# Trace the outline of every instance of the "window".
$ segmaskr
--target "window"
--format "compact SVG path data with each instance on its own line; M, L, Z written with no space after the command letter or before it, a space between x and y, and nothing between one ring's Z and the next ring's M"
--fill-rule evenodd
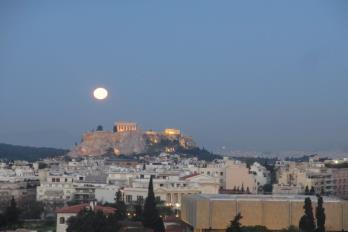
M59 221L61 225L62 224L65 224L65 218L64 217L60 217Z
M143 196L137 196L137 202L141 204L142 204L144 200Z
M223 172L220 172L220 176L223 176Z
M132 195L126 195L126 202L128 203L132 202Z

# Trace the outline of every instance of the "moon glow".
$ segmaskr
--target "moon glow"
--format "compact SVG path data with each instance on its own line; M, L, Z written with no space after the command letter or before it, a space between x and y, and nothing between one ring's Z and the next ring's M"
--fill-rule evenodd
M94 98L98 100L102 100L106 99L108 95L108 91L104 88L99 87L101 88L96 88L93 93Z

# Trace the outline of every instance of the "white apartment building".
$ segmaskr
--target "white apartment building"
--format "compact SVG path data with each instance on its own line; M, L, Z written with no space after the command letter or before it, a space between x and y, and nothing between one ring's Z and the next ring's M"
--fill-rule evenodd
M95 191L95 199L97 202L106 203L114 203L115 201L116 194L117 192L120 188L119 186L111 185L105 185L107 186L96 188Z
M270 180L270 174L268 170L260 164L256 163L249 169L246 164L240 161L236 160L231 160L226 159L222 160L218 160L216 162L194 168L195 172L218 178L219 180L220 187L224 189L231 190L237 188L242 189L240 188L248 189L252 193L257 193L260 186L267 184Z
M273 194L301 194L305 193L306 186L310 189L313 187L316 193L322 193L326 195L330 195L333 191L332 177L331 170L325 167L323 163L311 161L307 163L299 163L291 162L284 166L279 167L277 173L277 184L273 184Z
M74 181L78 180L79 177L68 175L51 175L49 174L46 178L45 180L41 180L40 186L37 187L37 200L40 201L44 201L53 203L57 202L61 203L62 202L68 201L73 199L73 195L75 191L74 185Z
M180 178L177 176L171 176L159 175L153 179L154 191L157 198L165 202L169 205L176 205L179 209L182 196L188 194L206 193L213 194L217 194L219 190L219 186L218 179L213 177L202 174L191 174L193 175L185 176ZM140 178L134 179L132 183L132 187L127 187L122 190L125 202L128 203L136 202L140 202L144 201L147 196L148 192L148 188L149 180L151 173Z
M257 162L255 162L250 168L250 173L251 171L254 175L254 177L258 186L263 186L269 183L270 183L270 171L268 170L263 166Z

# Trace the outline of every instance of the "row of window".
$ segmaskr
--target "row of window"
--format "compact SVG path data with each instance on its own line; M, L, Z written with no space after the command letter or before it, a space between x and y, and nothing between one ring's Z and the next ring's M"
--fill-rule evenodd
M52 182L60 182L60 178L52 178ZM68 179L66 178L65 177L64 182L68 182Z
M218 173L220 172L215 172L216 175L220 174L220 176L223 176L225 174L222 172ZM214 174L209 171L207 171L206 174L209 175ZM205 172L203 171L201 171L201 174L205 174Z
M133 196L131 195L126 195L125 199L126 201L126 203L130 203L133 202ZM144 202L144 197L140 195L139 195L137 196L136 197L136 202L140 203ZM157 195L156 200L160 201L160 197L158 196Z

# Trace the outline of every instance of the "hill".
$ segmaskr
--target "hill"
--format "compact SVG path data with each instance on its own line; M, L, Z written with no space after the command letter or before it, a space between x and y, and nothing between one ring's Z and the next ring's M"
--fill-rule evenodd
M114 155L117 156L136 156L149 155L156 156L163 152L174 154L184 155L187 157L196 157L201 160L205 160L212 161L210 160L221 158L221 156L212 153L203 148L204 149L198 148L192 138L184 135L167 135L163 133L151 131L144 133L140 131L117 132L103 131L97 131L93 132L84 133L81 143L72 148L68 155L72 157L82 157L87 156L87 157L110 156Z
M51 148L43 147L34 147L26 146L14 145L2 143L0 143L0 159L15 160L20 160L35 161L40 159L43 158L51 157L64 155L68 153L68 150L62 149Z

